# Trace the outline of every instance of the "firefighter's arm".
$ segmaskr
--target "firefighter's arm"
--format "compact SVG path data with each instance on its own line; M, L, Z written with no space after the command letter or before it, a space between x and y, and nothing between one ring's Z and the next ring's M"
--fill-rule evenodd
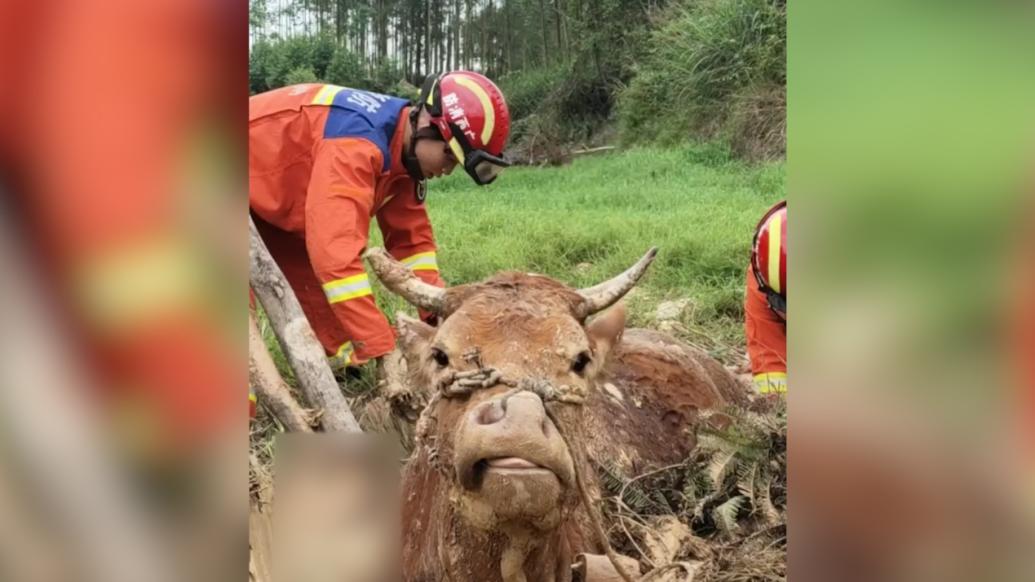
M342 138L322 142L315 157L306 202L306 246L315 273L334 312L350 341L339 348L337 356L347 365L357 365L390 352L394 347L394 333L375 303L369 280L362 263L361 254L367 242L376 181L382 162L381 154L377 147L364 139Z
M414 183L409 179L397 181L393 186L390 197L377 212L377 219L383 235L386 249L392 256L408 267L420 278L427 283L440 287L446 286L439 273L437 261L436 246L430 222L424 204L417 200L414 190ZM421 310L420 317L427 322L435 323L435 315Z
M769 306L763 291L758 286L753 272L749 269L747 275L745 306L745 334L754 382L757 390L761 393L787 392L786 338L786 324Z

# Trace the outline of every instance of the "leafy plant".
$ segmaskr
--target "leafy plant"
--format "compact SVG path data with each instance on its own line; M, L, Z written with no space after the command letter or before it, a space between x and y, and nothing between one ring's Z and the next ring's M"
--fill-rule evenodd
M774 0L684 0L669 9L667 24L652 32L647 44L646 55L630 85L619 97L620 134L624 143L678 143L690 138L705 139L722 138L733 143L737 153L747 157L766 158L783 154L785 101L782 97L786 81L786 8L784 3Z
M698 444L692 471L706 475L705 480L690 478L693 489L687 500L693 500L692 512L696 529L701 531L714 530L729 538L736 536L741 530L741 519L754 529L769 527L782 523L786 499L786 409L782 406L774 412L766 414L745 410L730 410L728 426L720 429L702 426L698 435Z
M310 83L318 81L316 74L310 66L303 66L294 69L285 76L285 84L289 85L306 83Z

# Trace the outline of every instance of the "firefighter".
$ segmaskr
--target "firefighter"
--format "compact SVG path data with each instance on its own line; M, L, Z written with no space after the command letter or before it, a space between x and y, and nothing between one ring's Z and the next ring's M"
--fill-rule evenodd
M762 394L787 393L786 339L787 289L786 244L786 225L787 215L786 202L782 201L771 208L763 217L756 228L752 246L751 264L748 270L745 306L745 331L749 358L755 387Z
M249 127L250 211L275 261L282 269L336 372L361 365L394 349L395 333L376 306L360 255L367 245L370 220L377 219L387 250L427 283L444 287L437 265L435 241L424 205L427 179L449 174L460 165L478 185L490 184L508 164L502 156L511 121L503 95L492 81L475 72L457 71L427 78L417 104L394 97L332 85L312 84L289 86L250 98ZM423 320L434 323L434 314L420 313Z

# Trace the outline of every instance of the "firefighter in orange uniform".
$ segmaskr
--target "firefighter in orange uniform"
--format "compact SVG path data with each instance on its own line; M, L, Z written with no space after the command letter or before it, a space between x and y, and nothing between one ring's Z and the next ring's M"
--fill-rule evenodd
M745 332L752 373L756 389L762 394L785 393L787 389L786 340L786 296L787 281L786 258L786 223L787 215L786 202L782 201L771 208L758 224L753 240L751 266L747 274L747 284L745 306Z
M444 286L438 270L435 241L424 205L426 179L449 174L458 164L480 185L491 183L508 164L501 155L509 132L509 113L502 93L490 80L475 72L458 71L429 77L415 106L403 99L333 85L311 84L290 86L254 96L250 99L249 146L250 208L254 220L273 257L283 271L336 371L385 355L394 348L395 333L376 306L360 255L367 244L370 220L377 219L387 250L427 283ZM420 316L429 322L435 316L423 312Z

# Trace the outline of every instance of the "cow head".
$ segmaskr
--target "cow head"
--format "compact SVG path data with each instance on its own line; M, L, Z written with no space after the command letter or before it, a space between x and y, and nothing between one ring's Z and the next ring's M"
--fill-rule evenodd
M589 289L575 290L545 276L505 272L480 283L442 289L424 283L380 249L373 249L364 255L385 286L416 306L438 314L442 323L436 328L400 314L398 323L399 345L413 367L409 376L423 379L436 394L418 424L415 462L432 464L439 475L434 487L440 498L448 499L453 513L480 531L539 535L556 530L578 503L574 471L583 458L578 448L582 402L612 347L616 344L625 326L625 308L619 305L587 322L588 317L614 304L633 287L656 255L654 248L623 274Z

